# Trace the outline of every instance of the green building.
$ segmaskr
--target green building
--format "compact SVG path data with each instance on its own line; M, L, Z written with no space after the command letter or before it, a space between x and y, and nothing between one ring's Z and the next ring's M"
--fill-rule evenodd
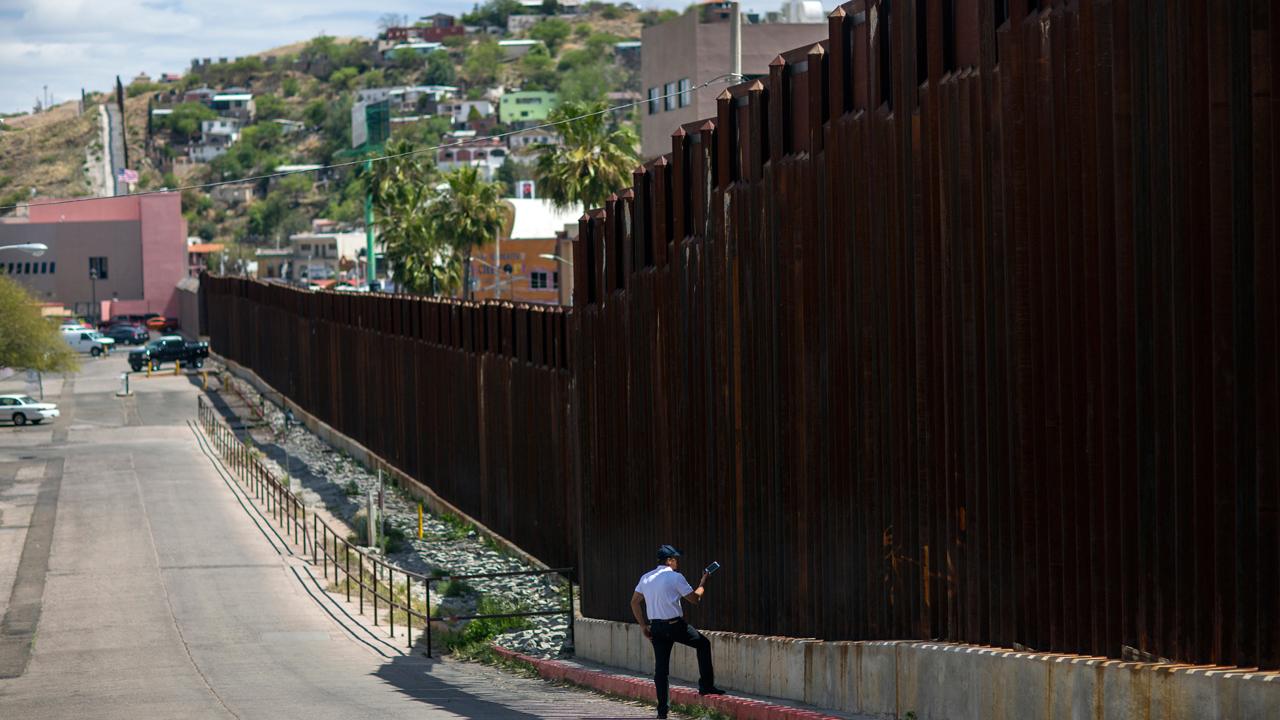
M545 122L549 113L558 103L558 97L555 93L543 91L522 91L505 94L501 97L499 105L499 119L501 123L520 127Z

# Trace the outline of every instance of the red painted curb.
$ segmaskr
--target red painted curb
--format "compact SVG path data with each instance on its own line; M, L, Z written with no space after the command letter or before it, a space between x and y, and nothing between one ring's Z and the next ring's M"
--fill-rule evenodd
M621 676L574 666L554 660L536 658L494 645L494 649L502 656L532 665L543 679L564 681L614 695L652 702L657 700L653 681L627 676ZM696 691L681 687L672 687L670 691L671 703L708 707L742 720L840 720L818 712L725 695L719 696L700 696Z

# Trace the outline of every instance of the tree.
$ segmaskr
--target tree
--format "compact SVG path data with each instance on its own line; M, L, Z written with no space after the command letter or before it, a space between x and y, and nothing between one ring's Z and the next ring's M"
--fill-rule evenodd
M628 126L610 127L607 106L604 102L584 103L571 101L563 103L548 116L551 122L563 123L558 128L562 135L562 144L541 146L536 164L540 192L557 207L563 209L578 207L593 208L601 206L611 193L631 184L631 175L638 163L638 139L634 130Z
M559 76L559 95L562 100L571 102L590 103L604 99L609 91L618 84L613 66L598 64L579 65Z
M518 0L488 0L482 5L476 6L471 13L464 14L461 19L465 25L489 26L506 28L508 15L524 13L524 7Z
M20 284L5 277L0 277L0 367L36 370L42 372L63 372L75 370L78 365L76 356L62 339L58 329L42 316L37 302Z
M390 13L385 13L379 17L377 26L380 31L384 35L390 28L407 26L409 22L408 16L404 14Z
M372 170L364 176L372 191L375 222L397 282L411 292L429 294L454 288L457 271L448 266L455 260L450 247L445 244L430 212L435 193L432 167L419 155L409 154L416 148L406 141L393 141L387 148L388 154L402 156L374 163Z
M430 204L430 216L463 268L463 296L470 293L470 260L472 249L496 239L507 216L507 210L501 201L503 183L484 181L476 167L464 166L447 173L443 178L447 186Z
M496 40L488 37L468 46L462 68L463 76L467 82L474 86L489 86L495 82L500 71L503 54Z
M286 113L286 106L283 100L274 94L265 94L257 96L254 100L257 120L271 120L285 117Z
M187 102L177 105L168 117L166 125L175 133L181 136L184 140L188 140L199 132L203 121L216 119L218 116L216 112L201 103Z
M539 46L535 46L519 60L518 66L520 74L523 79L522 88L526 90L534 90L555 91L559 85L559 77L554 66L554 62L546 48Z
M443 50L437 50L428 54L426 58L426 70L423 80L424 84L433 85L452 85L458 80L454 64L448 53Z
M528 32L530 38L541 41L545 44L553 56L559 48L572 32L572 27L568 22L560 18L552 17L537 22Z
M328 78L328 82L338 90L346 90L351 89L360 73L356 67L346 66L334 71Z

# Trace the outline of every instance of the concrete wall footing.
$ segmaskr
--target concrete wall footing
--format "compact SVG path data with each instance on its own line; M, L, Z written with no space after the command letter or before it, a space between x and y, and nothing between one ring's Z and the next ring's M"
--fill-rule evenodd
M826 642L817 640L701 631L711 639L717 684L728 690L803 702L821 708L879 718L906 718L910 712L917 720L1128 720L1280 720L1280 673L1262 673L1246 669L1126 662L1097 657L1015 651L1006 649L935 642L897 641ZM652 673L652 649L634 624L580 617L574 623L578 657L643 673ZM697 681L697 663L690 649L676 645L672 658L672 676L690 682Z

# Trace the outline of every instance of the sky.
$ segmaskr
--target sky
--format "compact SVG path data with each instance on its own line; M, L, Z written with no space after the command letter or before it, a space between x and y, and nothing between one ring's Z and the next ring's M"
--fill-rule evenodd
M193 57L235 57L301 41L320 34L373 37L380 17L388 12L416 17L436 12L458 14L470 10L475 0L377 0L362 2L347 0L0 0L0 112L29 111L46 90L56 103L78 97L81 90L112 90L116 74L126 84L142 70L154 78L163 72L185 72ZM646 0L635 3L643 7L683 8L690 0ZM765 0L743 5L771 9L782 2ZM833 0L823 3L834 8Z

